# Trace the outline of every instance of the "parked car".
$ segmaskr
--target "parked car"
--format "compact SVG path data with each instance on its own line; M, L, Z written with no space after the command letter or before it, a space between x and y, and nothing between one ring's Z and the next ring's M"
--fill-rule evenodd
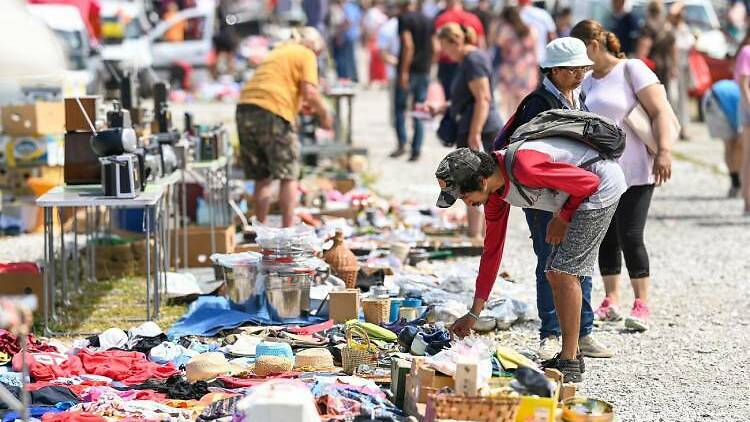
M102 59L119 63L125 67L144 68L150 67L153 61L148 35L151 28L144 6L141 1L109 0L103 0L101 6L102 40L103 45L101 52Z
M53 31L64 53L67 64L66 80L73 90L73 86L77 86L85 92L91 94L99 92L102 66L97 49L91 46L88 30L77 8L69 5L43 4L32 4L27 6L29 12L40 20Z
M152 66L157 69L166 69L174 63L179 61L187 64L194 68L206 67L210 61L213 53L213 40L215 25L216 9L212 1L198 2L197 7L181 10L169 19L160 23L149 32L147 37L151 48ZM177 29L181 34L182 40L178 41L171 40L166 35Z

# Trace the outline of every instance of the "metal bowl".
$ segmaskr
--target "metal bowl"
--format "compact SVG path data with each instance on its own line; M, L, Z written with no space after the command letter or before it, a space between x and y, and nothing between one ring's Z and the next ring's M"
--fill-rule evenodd
M473 328L476 332L488 332L494 330L496 326L496 320L494 317L480 316L477 320Z
M612 404L602 400L582 397L574 397L564 401L563 406L563 421L568 422L610 422L614 420L614 412Z

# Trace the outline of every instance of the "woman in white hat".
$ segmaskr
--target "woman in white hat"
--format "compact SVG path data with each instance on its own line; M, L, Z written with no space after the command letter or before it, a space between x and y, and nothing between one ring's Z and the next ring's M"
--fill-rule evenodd
M514 116L509 119L495 143L495 149L503 148L517 127L526 123L542 112L552 109L586 110L584 97L579 87L593 64L586 53L586 45L578 39L564 36L547 44L545 58L540 65L544 78L539 87L525 98L518 107ZM561 349L561 329L554 302L551 287L545 273L545 265L552 246L546 242L547 227L553 216L550 212L532 209L524 209L537 260L536 273L538 314L541 320L539 358L544 361L552 360ZM580 318L579 345L583 356L603 358L611 357L612 353L592 337L594 314L591 304L592 277L582 277L581 284L583 299Z

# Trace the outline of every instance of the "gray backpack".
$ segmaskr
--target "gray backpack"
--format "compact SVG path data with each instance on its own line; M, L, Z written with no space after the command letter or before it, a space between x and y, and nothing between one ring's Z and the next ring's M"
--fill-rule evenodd
M529 200L522 186L516 181L512 171L515 160L515 154L525 141L556 137L561 137L584 143L598 152L599 156L580 164L581 169L602 160L615 160L622 155L625 145L625 134L612 120L593 113L576 110L552 109L541 113L525 124L517 128L511 137L508 145L505 149L504 163L510 180L518 189L525 200Z

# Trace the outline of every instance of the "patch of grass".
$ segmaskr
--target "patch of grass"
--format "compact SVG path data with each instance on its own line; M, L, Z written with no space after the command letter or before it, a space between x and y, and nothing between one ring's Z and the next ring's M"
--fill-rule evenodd
M145 319L146 311L146 286L145 277L130 277L85 283L82 287L82 294L76 294L70 297L70 305L58 306L58 321L51 323L51 331L58 333L82 333L97 334L109 328L118 327L126 330L134 326L140 325ZM168 302L162 296L159 317L155 322L165 331L186 312L187 305ZM42 315L36 316L35 332L39 335L44 335Z

